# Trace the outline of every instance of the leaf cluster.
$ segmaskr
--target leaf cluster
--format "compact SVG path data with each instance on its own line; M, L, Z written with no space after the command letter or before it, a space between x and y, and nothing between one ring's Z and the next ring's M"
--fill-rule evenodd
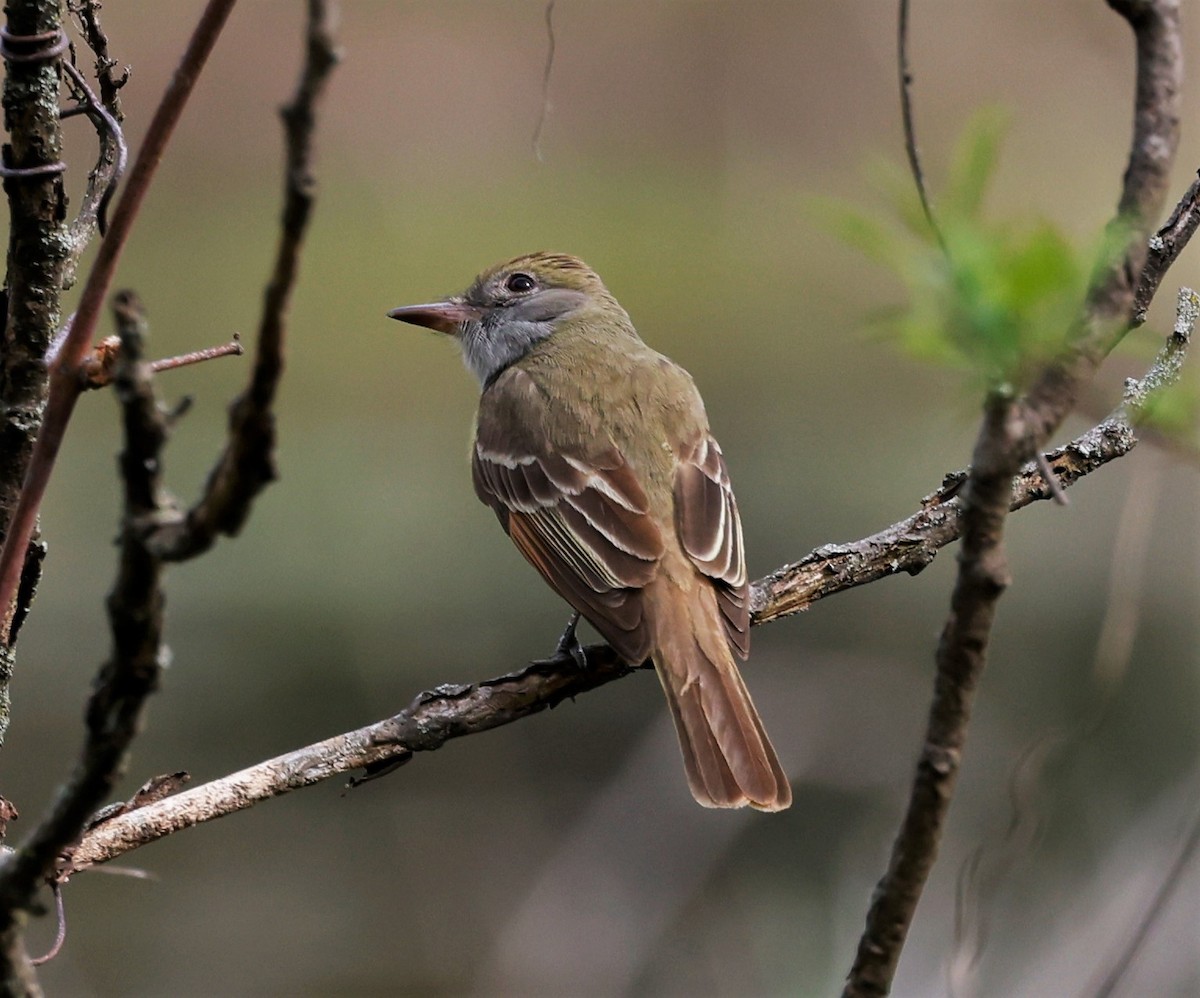
M1035 369L1063 348L1073 328L1086 287L1092 255L1079 253L1059 229L1046 220L991 219L985 216L982 204L994 175L1006 119L994 109L975 114L957 144L945 187L934 208L938 232L929 224L909 176L895 167L885 168L880 178L891 212L869 212L855 206L836 206L826 213L836 232L848 243L900 278L907 292L907 303L877 316L878 325L915 356L961 369L991 389L1006 384L1019 391Z

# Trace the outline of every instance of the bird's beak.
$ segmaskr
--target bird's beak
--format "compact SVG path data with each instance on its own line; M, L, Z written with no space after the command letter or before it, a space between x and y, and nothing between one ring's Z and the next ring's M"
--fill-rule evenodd
M458 300L451 299L443 301L397 308L387 312L389 317L428 328L446 334L457 334L464 323L480 319L483 315L482 309Z

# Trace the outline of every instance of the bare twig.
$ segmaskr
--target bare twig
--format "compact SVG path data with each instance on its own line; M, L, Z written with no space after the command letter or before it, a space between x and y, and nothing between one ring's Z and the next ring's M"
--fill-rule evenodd
M322 741L143 807L129 805L89 829L59 870L62 877L114 858L164 836L340 774L364 768L371 772L408 761L415 752L437 749L449 740L511 723L635 672L623 664L606 644L586 648L588 668L582 671L571 661L537 662L519 671L471 685L445 685L419 695L408 709L389 719ZM961 502L952 495L965 473L948 474L944 487L927 498L914 516L853 544L828 545L752 584L752 624L759 625L806 608L819 599L904 570L914 574L931 561L938 549L958 538L961 527ZM1149 382L1163 388L1178 377L1180 360L1189 343L1185 332L1173 335L1141 382L1132 383L1121 407L1106 420L1047 457L1064 487L1129 451L1136 443L1133 426L1150 396L1139 387ZM1011 505L1015 510L1051 495L1035 465L1031 462L1011 484Z
M1035 455L1035 462L1049 490L1054 501L1059 505L1065 506L1069 504L1069 500L1059 484L1048 461L1043 453L1039 450Z
M65 942L66 936L66 917L61 885L56 882L51 884L51 889L54 897L57 926L55 939L49 951L41 957L29 960L32 966L40 966L50 962L58 956Z
M925 736L909 801L887 870L872 900L865 930L844 991L846 996L886 995L918 901L937 854L942 829L953 794L967 732L974 692L984 666L996 605L1010 578L1003 550L1003 529L1008 511L1010 483L1015 464L1005 443L1014 437L1012 399L994 392L988 400L964 499L963 534L958 575L951 599L951 608L936 651L937 677Z
M123 770L126 753L138 729L144 704L156 687L161 667L162 594L159 585L164 559L149 545L166 510L160 495L161 451L167 438L169 419L156 403L151 382L151 366L141 360L143 318L135 296L125 292L115 299L120 344L113 357L113 384L123 408L126 442L121 462L126 498L118 580L109 601L114 651L96 681L87 712L87 739L78 764L49 813L19 849L5 857L0 869L0 975L14 978L19 967L21 924L40 880L51 876L60 853L87 828L105 824L108 814L92 816ZM282 367L283 314L296 271L299 243L312 201L308 154L314 95L333 61L327 7L321 0L310 0L308 59L296 103L284 111L289 134L288 187L282 246L267 297L257 360L249 389L235 410L235 432L231 450L243 445L237 419L270 424L270 405ZM74 366L77 395L87 360L76 341L81 317L77 315L59 355L55 374ZM142 807L178 786L178 776L155 780L124 807ZM122 199L109 240L124 236L131 218ZM210 23L208 48L219 24ZM264 435L257 424L253 444Z
M1037 797L1048 762L1097 733L1119 693L1119 681L1127 672L1145 601L1143 591L1165 459L1156 453L1141 474L1131 479L1117 524L1111 555L1104 615L1096 642L1091 674L1099 697L1089 716L1078 723L1043 732L1024 749L1009 778L1010 821L999 842L978 845L959 872L955 903L955 949L947 963L948 988L952 996L975 994L977 969L987 941L987 907L1006 880L1013 866L1026 857L1036 837L1039 825Z
M897 56L902 119L906 152L911 172L925 218L945 256L949 258L949 250L942 232L936 221L928 193L917 147L911 92L913 80L908 57L908 28L909 0L899 0L897 43Z
M1167 220L1150 239L1146 262L1136 291L1133 321L1137 326L1145 322L1150 304L1164 275L1200 225L1200 177L1192 183Z
M295 98L282 112L287 136L287 156L282 227L273 274L267 287L250 385L230 406L229 437L226 448L209 475L204 494L185 515L164 520L147 542L158 556L168 561L184 561L208 550L220 535L234 536L244 524L256 496L276 477L274 458L275 426L272 403L283 368L287 309L299 267L301 250L316 184L312 172L312 140L316 102L337 59L332 30L335 11L322 0L309 0L307 54Z
M111 336L103 339L93 347L92 352L85 361L81 373L85 389L98 389L108 386L112 380L120 345L119 337ZM153 361L149 365L151 372L155 374L227 356L240 356L245 352L239 337L235 332L233 340L227 343Z
M117 205L107 237L102 242L84 288L77 312L51 372L49 398L16 508L11 519L0 556L0 645L12 647L14 606L26 550L35 528L38 511L81 389L80 369L90 350L97 322L120 256L161 157L197 79L236 0L210 0L148 128L145 140Z
M1010 479L1070 413L1081 387L1133 323L1136 285L1146 262L1146 244L1154 218L1161 212L1178 137L1179 97L1182 63L1177 0L1109 0L1133 27L1137 46L1137 94L1135 100L1134 132L1117 215L1109 227L1111 251L1093 276L1070 350L1040 373L1023 400L995 392L989 396L963 498L963 537L951 607L936 653L937 675L925 736L909 800L886 871L874 895L844 993L847 998L887 995L917 904L936 857L961 761L975 694L986 661L996 606L1009 580L1002 537L1010 503Z

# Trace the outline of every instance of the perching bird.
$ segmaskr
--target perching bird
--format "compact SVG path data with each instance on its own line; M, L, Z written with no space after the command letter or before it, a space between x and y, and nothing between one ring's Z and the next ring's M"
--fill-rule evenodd
M474 487L529 563L633 666L652 658L673 715L692 794L704 806L781 810L791 803L790 787L732 656L746 657L749 641L748 589L740 521L721 450L710 433L702 399L686 371L642 342L627 314L588 265L572 256L542 252L516 258L482 273L465 293L432 303L394 309L389 316L454 336L482 387L472 457Z

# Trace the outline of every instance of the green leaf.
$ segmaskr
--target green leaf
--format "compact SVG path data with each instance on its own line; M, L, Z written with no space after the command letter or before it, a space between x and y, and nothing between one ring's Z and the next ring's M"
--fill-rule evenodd
M994 175L1001 144L1008 127L1009 114L999 107L989 107L978 110L968 122L956 146L945 194L940 199L942 209L949 214L969 218L978 217L986 191Z
M1059 230L1044 220L989 220L983 213L984 196L994 173L1006 120L1005 114L989 109L974 116L959 140L944 196L934 199L934 212L945 243L945 251L923 216L912 180L895 167L872 167L889 211L872 213L859 205L824 205L822 212L828 226L849 244L899 277L907 292L907 304L881 322L908 352L925 359L961 368L989 386L1010 382L1018 391L1033 371L1064 347L1086 291L1087 259L1096 259L1094 252L1082 256Z

